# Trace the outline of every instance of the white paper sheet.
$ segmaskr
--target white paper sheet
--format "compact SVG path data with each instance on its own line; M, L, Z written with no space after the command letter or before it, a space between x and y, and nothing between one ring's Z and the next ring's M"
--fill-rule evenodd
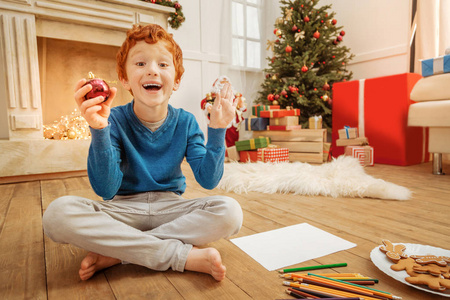
M264 267L270 271L286 267L333 253L351 248L357 245L306 223L303 223L270 231L233 239L231 241Z

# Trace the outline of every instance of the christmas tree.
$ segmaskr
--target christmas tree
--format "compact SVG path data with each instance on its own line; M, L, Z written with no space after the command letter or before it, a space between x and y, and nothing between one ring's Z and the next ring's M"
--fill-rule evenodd
M275 40L268 40L268 49L273 50L273 57L269 57L269 67L265 69L266 77L261 86L258 97L255 102L267 105L279 105L283 108L289 107L300 108L300 123L306 128L309 117L322 115L324 127L331 128L332 86L334 82L349 80L353 74L346 69L348 61L353 57L348 48L340 44L345 33L334 18L335 12L329 12L331 5L326 5L319 8L315 7L319 0L298 0L294 1L280 0L282 16L276 20L274 32Z

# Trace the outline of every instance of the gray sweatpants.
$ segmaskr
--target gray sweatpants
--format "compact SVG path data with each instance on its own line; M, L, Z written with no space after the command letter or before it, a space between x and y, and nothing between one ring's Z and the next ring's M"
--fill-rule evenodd
M70 244L102 255L116 258L126 262L145 266L154 270L166 270L170 268L182 272L184 268L188 254L194 245L203 245L238 233L242 225L243 214L240 206L237 201L232 198L224 196L213 196L188 200L172 192L149 192L124 196L117 196L111 201L96 201L76 196L64 196L53 201L48 207L43 216L44 233L56 242Z

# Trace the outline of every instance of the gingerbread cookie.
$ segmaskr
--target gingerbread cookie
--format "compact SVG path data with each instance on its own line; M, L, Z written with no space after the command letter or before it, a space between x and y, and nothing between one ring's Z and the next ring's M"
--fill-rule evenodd
M383 252L387 254L385 255L392 261L396 263L401 259L403 258L407 258L408 257L404 252L406 248L407 247L401 244L395 245L394 245L388 240L382 240L382 243L385 245L378 248Z
M416 262L420 264L431 264L433 263L443 267L447 266L448 263L450 263L450 257L443 256L429 255L411 255L410 257L414 259L415 259Z
M405 270L407 274L411 276L418 275L414 270L413 268L417 266L418 267L422 266L418 264L417 264L414 259L407 257L409 258L401 259L395 264L391 265L391 267L390 268L395 271L401 271Z
M448 279L443 278L440 276L435 276L428 274L418 274L417 276L404 278L406 281L412 284L419 284L426 285L430 288L434 290L444 291L448 288L450 288L450 280Z
M413 269L416 273L421 273L430 274L434 276L438 276L442 275L444 278L449 279L450 277L450 266L446 266L444 267L434 264L430 264L426 265L414 266Z

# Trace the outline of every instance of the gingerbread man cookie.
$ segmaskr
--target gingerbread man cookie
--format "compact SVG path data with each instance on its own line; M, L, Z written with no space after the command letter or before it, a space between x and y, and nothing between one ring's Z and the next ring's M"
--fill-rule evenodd
M429 255L411 255L410 257L414 259L415 259L416 262L420 264L431 264L433 263L443 267L447 266L448 263L450 263L450 257L443 256Z
M444 278L449 279L450 277L450 266L446 266L444 267L434 264L430 264L426 265L414 266L413 269L416 273L426 273L430 274L434 276L438 276L442 275Z
M406 248L407 247L401 244L395 245L394 245L388 240L382 240L382 243L385 245L378 248L383 252L387 254L385 255L392 261L396 263L401 259L403 258L407 258L408 257L404 252Z
M443 278L440 276L435 276L428 274L418 274L417 276L404 278L406 281L412 284L419 284L426 285L430 288L434 290L444 291L445 290L450 287L450 280L448 279Z

